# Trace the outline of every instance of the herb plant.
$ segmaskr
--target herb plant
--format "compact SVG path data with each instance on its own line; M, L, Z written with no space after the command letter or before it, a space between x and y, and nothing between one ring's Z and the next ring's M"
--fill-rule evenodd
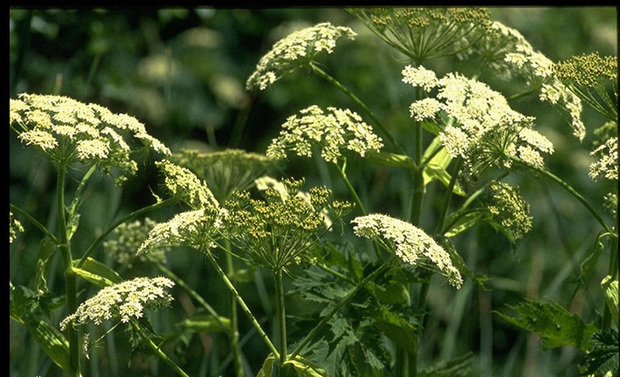
M12 253L28 239L41 238L33 275L22 284L10 283L10 320L24 328L56 368L68 376L101 375L112 357L101 350L122 336L130 343L128 363L150 354L149 375L207 375L188 359L191 341L206 334L224 345L225 354L210 353L211 375L335 377L342 376L475 376L478 348L451 349L461 319L446 324L434 320L433 294L440 289L455 307L477 290L482 298L498 288L497 277L475 269L472 248L486 249L472 240L490 233L502 235L501 247L511 256L528 237L536 237L537 223L520 184L543 181L582 207L598 234L581 234L589 249L579 255L580 269L562 282L574 299L582 289L593 293L587 313L598 313L590 319L572 311L568 304L537 296L521 297L493 310L493 324L538 334L545 350L566 346L580 352L569 374L599 377L618 376L618 110L617 57L586 52L556 63L542 54L517 31L493 19L487 8L424 8L369 8L339 9L353 20L349 27L323 22L293 31L266 50L245 82L245 89L259 99L289 80L316 81L324 91L338 93L348 106L326 104L324 99L301 96L305 104L298 110L286 109L276 133L261 151L247 151L231 145L206 150L164 143L149 133L149 127L135 117L61 95L21 93L10 99L10 129L18 143L55 167L55 194L41 199L50 203L48 218L37 218L19 203L10 203L10 241ZM395 56L400 68L387 76L400 88L401 117L389 118L331 71L326 63L345 45L352 54L359 34L363 28ZM115 191L137 184L143 171L156 172L156 181L143 188L149 204L116 214L112 221L99 221L95 235L78 231L90 213L82 210L97 182L111 180ZM565 138L577 139L592 159L579 173L604 192L602 199L583 194L546 161L557 152L556 141ZM553 134L522 103L538 102L555 111L562 127ZM202 271L197 277L168 262L174 253ZM431 350L423 343L440 323L445 341ZM381 194L388 175L398 182L401 197ZM177 321L162 321L176 305L187 309ZM600 115L602 125L582 121L585 111ZM56 274L62 277L60 287L50 284Z

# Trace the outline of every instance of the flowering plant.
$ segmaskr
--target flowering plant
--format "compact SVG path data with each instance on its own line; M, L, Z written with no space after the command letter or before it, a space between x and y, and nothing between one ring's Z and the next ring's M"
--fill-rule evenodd
M267 142L255 141L244 150L233 141L251 112L240 115L231 132L231 145L217 146L210 117L206 127L209 146L181 141L164 145L138 118L66 96L20 93L10 100L10 129L20 151L24 149L53 164L56 175L55 195L45 221L30 213L26 204L10 201L10 235L11 252L17 254L38 231L40 238L33 276L10 284L10 316L66 376L89 375L113 359L98 345L108 341L108 350L115 350L115 336L129 336L128 364L145 350L158 358L142 366L155 376L159 361L178 376L227 374L237 377L462 376L493 373L488 331L501 325L538 334L545 350L568 346L575 350L567 375L618 376L618 212L617 57L588 53L553 62L518 31L492 19L489 9L425 7L421 8L359 8L342 10L349 26L336 26L330 22L305 25L273 44L243 79L247 93L225 98L261 99L273 95L279 110L273 128L251 130L268 136ZM533 197L531 185L551 182L559 199L580 206L591 230L575 233L584 247L574 249L565 241L571 264L549 285L572 284L571 303L587 291L596 291L579 314L522 286L512 275L542 275L533 259L531 271L518 259L558 251L539 240L551 232L540 217L541 198ZM384 96L354 94L373 82L364 70L359 83L345 85L348 69L335 69L330 62L368 42L388 64L375 72L390 80ZM584 194L582 185L563 177L556 158L567 154L566 143L586 150L574 169L595 188L597 195ZM300 83L317 80L325 97L294 93L303 106L287 106L283 94L297 72ZM125 208L117 208L118 197L144 183L146 178L149 193ZM190 361L196 338L210 354L198 368ZM481 332L480 349L455 344L458 336ZM479 328L463 326L468 305L480 315ZM110 220L87 207L93 197L114 214ZM179 64L171 58L165 81L183 74ZM94 194L111 177L110 201ZM182 36L206 47L202 29ZM559 110L559 115L536 112L533 103ZM498 304L491 294L505 294L512 305ZM605 122L596 128L585 112L592 112ZM558 225L567 222L562 211L554 210ZM501 259L499 273L487 266ZM63 279L59 289L50 270ZM164 88L170 101L175 86ZM381 109L385 96L393 107Z

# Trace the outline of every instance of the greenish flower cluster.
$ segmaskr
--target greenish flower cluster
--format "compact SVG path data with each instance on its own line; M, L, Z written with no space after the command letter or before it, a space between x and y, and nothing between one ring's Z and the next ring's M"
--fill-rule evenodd
M550 141L532 128L534 118L523 115L511 108L503 95L493 90L485 84L476 80L469 79L457 73L449 73L439 80L434 72L421 66L416 67L408 66L402 70L404 82L416 87L421 87L428 93L436 89L436 95L413 102L410 107L411 116L418 121L427 120L444 123L439 135L442 143L452 157L461 157L473 169L479 170L491 164L499 164L510 168L510 156L535 166L544 167L542 153L549 154L555 149ZM443 121L447 117L449 121Z
M469 7L457 7L451 8L431 7L417 8L377 7L375 8L357 8L348 10L354 14L372 31L385 42L399 51L408 56L418 63L428 60L455 54L467 48L484 34L491 22L488 10L483 8Z
M85 104L64 96L27 94L23 92L17 99L10 99L10 124L20 140L27 145L31 145L43 151L55 162L65 165L73 163L96 164L105 174L111 174L112 169L120 171L120 175L116 179L119 184L137 171L137 164L130 156L138 150L145 148L164 154L170 154L169 149L161 142L147 133L145 126L133 117L125 114L115 114L98 104ZM130 146L138 141L140 146Z
M10 223L9 234L10 244L12 244L15 240L17 238L18 234L24 232L24 229L20 221L14 218L12 212L10 212Z
M205 207L210 207L217 208L219 204L205 182L199 179L193 172L186 168L177 165L167 160L163 160L155 163L165 177L165 186L172 196L183 202L193 209L197 209Z
M618 60L617 56L602 56L597 53L592 53L572 57L572 58L554 65L554 72L557 78L566 85L583 100L608 119L617 122L618 120Z
M131 268L133 263L137 260L141 262L146 262L165 263L167 248L159 248L147 254L138 255L137 252L140 247L148 237L150 231L156 226L157 222L147 217L142 221L137 220L130 223L123 223L116 228L113 233L114 238L103 243L104 252L109 255L121 265Z
M254 153L236 149L229 149L221 151L204 153L199 151L186 149L172 155L169 160L192 171L199 178L205 181L216 198L221 203L228 199L232 192L249 189L253 184L255 179L274 170L277 165L277 161L262 154Z
M70 325L78 326L90 323L99 325L107 321L114 321L119 320L124 323L143 317L145 310L168 307L173 298L166 290L174 286L173 282L163 277L150 278L140 277L132 280L122 282L102 289L96 295L82 303L75 312L66 317L60 324L60 328L64 331Z
M228 211L225 220L227 237L239 248L252 263L276 271L281 270L305 257L326 231L324 209L330 208L337 217L342 217L350 207L347 203L334 201L330 203L331 191L325 187L313 187L308 192L308 196L300 195L303 180L286 179L282 181L285 189L285 195L272 188L267 188L264 192L264 199L252 199L248 191L235 192L232 197L225 205Z
M354 39L357 34L347 27L335 26L325 22L295 32L275 43L270 51L259 60L255 71L251 74L246 83L246 88L264 90L280 78L313 60L320 52L332 53L337 41L343 38Z
M518 188L502 182L493 182L490 186L491 197L487 209L491 217L491 223L499 224L501 229L511 240L515 241L520 239L531 230L532 224L532 218L529 214L530 210L529 204L521 196Z
M312 157L312 146L318 146L321 150L321 156L328 162L337 163L342 156L342 151L347 150L355 152L363 157L370 151L378 152L383 146L382 139L373 132L371 127L363 121L358 114L347 109L340 109L332 107L328 107L326 112L314 105L300 111L300 115L291 115L282 126L282 130L277 138L273 139L267 150L266 155L277 160L286 158L288 151L292 151L297 155L303 157Z
M419 228L407 222L387 215L377 213L358 217L352 220L354 233L359 237L371 239L382 239L387 241L389 248L404 262L413 265L419 265L426 268L437 269L447 278L449 283L459 289L463 282L461 275L457 268L453 266L450 256L435 240Z

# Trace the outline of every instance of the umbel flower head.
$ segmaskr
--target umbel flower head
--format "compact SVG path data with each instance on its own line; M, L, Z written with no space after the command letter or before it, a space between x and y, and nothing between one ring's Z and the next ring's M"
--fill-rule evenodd
M245 255L251 263L276 271L282 270L308 256L310 250L327 230L325 226L325 208L332 208L336 216L342 216L350 206L344 203L328 200L332 192L325 187L313 187L308 192L308 196L299 195L304 180L284 179L282 183L285 190L284 194L270 187L263 191L264 199L252 199L248 191L239 191L234 193L232 198L225 205L228 210L225 220L227 236Z
M215 242L219 237L222 231L222 221L227 212L224 208L206 207L201 209L183 212L176 215L169 221L157 224L153 227L144 241L138 249L137 253L138 257L144 253L151 253L163 249L168 249L172 247L185 246L190 247L203 252L207 252L211 248L215 247Z
M590 105L591 107L611 121L618 122L618 60L617 56L602 56L597 53L592 53L572 57L571 59L558 63L553 66L554 72L557 78L566 85L582 100Z
M69 325L79 326L89 323L99 325L107 321L119 321L126 323L133 319L142 318L146 309L156 309L168 307L173 298L166 290L173 287L174 283L168 279L163 277L148 278L144 277L139 277L132 280L122 282L102 289L97 294L80 305L75 312L66 317L60 324L60 328L64 331Z
M260 59L255 70L248 79L246 83L246 88L264 90L270 85L287 74L312 61L320 52L332 53L337 41L343 38L354 39L357 34L347 27L335 26L325 22L295 32L275 43L271 50Z
M325 111L314 105L300 111L298 115L291 115L282 126L282 130L277 138L273 139L266 151L267 156L278 160L286 157L288 152L292 151L297 155L303 157L312 157L312 146L320 147L322 157L328 162L337 163L342 154L343 150L353 151L363 157L369 151L379 151L383 146L382 139L373 132L371 127L363 121L358 114L347 109L341 109L330 107Z
M543 54L535 50L531 44L516 30L506 26L499 22L493 22L483 38L462 54L462 58L475 54L481 58L480 66L488 68L495 72L498 77L505 79L509 79L514 76L520 77L524 79L529 91L539 94L539 99L550 104L566 115L573 130L573 134L581 140L585 137L585 126L581 120L582 104L581 99L567 86L554 76L554 63Z
M422 88L428 93L437 90L435 96L426 98L413 102L410 107L411 116L419 121L428 120L445 123L439 135L442 143L452 157L461 157L473 170L480 170L492 164L500 164L505 167L511 167L510 156L538 167L543 167L542 153L551 154L554 149L552 143L544 136L532 129L534 118L523 115L511 108L504 96L490 88L485 84L476 80L469 79L457 73L449 73L439 80L434 72L421 66L415 67L407 66L403 71L403 82Z
M144 125L135 118L125 114L114 114L104 107L94 104L85 104L67 97L60 96L29 94L24 93L10 100L10 128L17 133L20 140L27 145L31 145L41 150L57 163L65 165L73 163L96 164L105 174L112 174L112 170L121 172L116 178L118 183L137 172L137 163L130 157L139 150L144 149L170 155L169 149L157 139L148 134Z
M418 265L425 268L438 270L441 274L447 278L449 283L459 289L463 282L461 275L457 268L453 266L450 256L438 243L422 230L407 222L382 214L370 214L352 219L354 233L359 237L382 240L387 243L388 248L393 251L403 262L413 265Z
M532 224L532 218L529 214L530 210L529 204L521 196L518 188L502 182L493 182L490 186L490 198L487 210L490 215L489 222L497 228L503 233L513 242L520 239L531 230Z
M217 200L222 203L229 198L232 192L249 189L253 184L255 179L274 170L277 165L277 161L262 154L254 153L236 149L230 149L206 153L195 150L186 149L173 154L169 159L173 162L192 171L199 178L206 182Z
M155 163L165 177L165 186L172 196L180 200L193 209L197 209L206 207L211 208L216 208L220 206L205 182L199 179L193 172L186 168L177 165L167 160L163 160Z
M138 255L137 252L140 247L148 237L150 231L158 224L155 221L147 217L143 221L137 220L130 223L123 223L116 228L113 233L113 238L103 243L104 252L109 255L121 265L131 268L133 263L137 260L141 262L145 262L166 263L166 255L168 248L162 247L145 254Z
M351 9L350 12L356 15L369 29L386 43L412 59L419 64L425 61L441 57L455 54L465 49L484 35L490 23L489 12L483 8L467 7L445 8L435 7L413 8L377 8L359 8Z

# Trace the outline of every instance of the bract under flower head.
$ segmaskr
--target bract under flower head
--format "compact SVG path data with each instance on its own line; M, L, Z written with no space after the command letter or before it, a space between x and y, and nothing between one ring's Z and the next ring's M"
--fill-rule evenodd
M168 279L163 277L150 278L140 277L101 289L97 294L80 305L75 312L66 317L60 324L61 330L65 329L70 325L81 325L89 323L99 325L107 321L119 320L125 324L132 319L138 319L142 317L145 309L156 309L169 306L173 298L165 289L173 287L174 283Z
M31 145L41 150L56 162L67 165L73 163L97 164L105 174L111 174L112 169L120 172L116 182L120 182L137 171L137 163L130 157L138 148L146 148L162 154L170 154L169 149L158 140L148 134L144 125L134 118L125 114L114 114L104 107L94 104L86 104L67 97L50 95L27 94L23 92L17 99L10 99L10 127L17 133L20 140L27 145Z
M487 9L472 7L459 7L449 8L431 7L417 8L376 7L372 8L354 8L349 11L355 15L374 33L385 42L418 63L444 56L455 54L464 49L479 39L485 32L490 23L490 17Z
M382 214L370 214L353 219L354 226L353 231L359 237L374 239L380 238L386 241L398 257L406 263L413 265L420 265L425 267L436 268L448 279L449 283L457 288L461 287L463 281L460 272L453 265L449 254L434 240L422 230L407 222Z
M312 146L318 146L321 150L321 156L328 162L336 163L341 156L343 150L350 150L364 157L369 150L378 152L383 146L382 139L373 132L371 127L363 121L358 114L347 109L340 109L328 106L326 113L319 106L314 105L300 111L300 116L296 115L290 116L282 126L283 129L267 148L266 156L281 160L287 156L287 152L292 150L297 155L303 157L312 157Z
M285 75L311 61L321 52L332 53L337 41L343 38L354 39L357 34L347 27L334 26L327 22L317 24L317 25L294 32L283 39L275 43L271 50L260 59L255 70L248 79L245 86L249 89L259 88L257 89L264 90L270 85Z

